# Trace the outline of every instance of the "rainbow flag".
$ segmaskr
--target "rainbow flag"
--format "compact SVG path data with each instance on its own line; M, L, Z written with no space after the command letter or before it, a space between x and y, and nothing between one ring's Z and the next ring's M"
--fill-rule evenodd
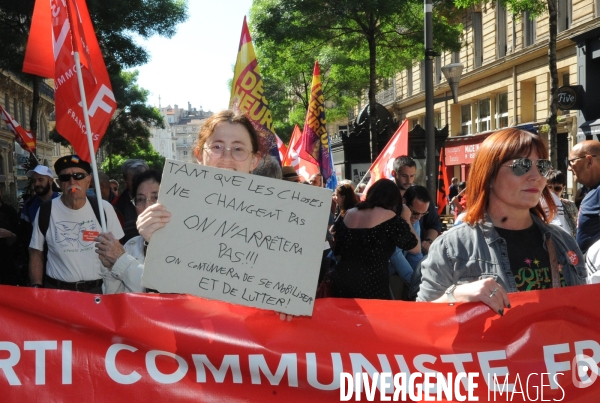
M268 102L264 94L264 86L259 67L254 50L251 38L245 17L244 16L243 25L237 58L235 66L230 99L229 108L239 110L247 115L261 134L261 150L268 153L281 163L278 146L274 129L272 114L268 106Z
M318 61L316 61L314 68L310 99L302 134L302 139L303 147L300 153L300 157L305 159L314 161L319 167L327 188L334 189L337 185L337 181L334 169L329 137L326 128L325 106Z

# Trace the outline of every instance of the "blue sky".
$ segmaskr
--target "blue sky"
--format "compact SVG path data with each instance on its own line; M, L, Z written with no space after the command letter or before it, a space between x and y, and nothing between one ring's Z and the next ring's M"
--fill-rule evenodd
M241 32L244 15L248 15L253 0L188 0L188 20L178 26L176 35L171 38L154 37L147 41L139 41L150 53L151 59L148 64L136 68L139 72L138 85L150 91L148 104L158 106L160 97L162 106L177 104L185 109L189 101L193 107L215 112L227 108L229 100L228 80L232 78Z

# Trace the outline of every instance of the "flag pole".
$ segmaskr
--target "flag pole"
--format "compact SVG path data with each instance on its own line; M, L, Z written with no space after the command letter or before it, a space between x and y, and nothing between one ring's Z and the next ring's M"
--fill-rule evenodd
M106 227L106 223L101 194L100 187L93 142L92 138L91 127L88 114L88 110L86 97L81 70L81 66L79 52L74 51L74 58L76 69L80 93L87 137L91 164L93 175L94 184L101 222L102 232L107 232Z

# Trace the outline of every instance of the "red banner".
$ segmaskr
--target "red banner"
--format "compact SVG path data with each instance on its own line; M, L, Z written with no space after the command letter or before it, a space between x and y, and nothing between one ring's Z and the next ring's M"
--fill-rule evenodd
M71 143L75 151L82 159L90 161L90 154L76 68L73 52L79 51L83 85L86 97L90 125L95 153L117 106L103 58L92 24L85 1L79 0L72 0L60 2L50 2L46 0L36 0L24 63L23 71L41 76L55 78L56 130Z
M600 361L600 284L557 289L510 294L512 307L501 317L482 304L443 304L369 300L335 299L317 300L312 318L296 317L290 322L282 322L275 313L186 295L135 294L95 295L66 291L0 286L0 388L3 402L55 401L72 402L135 402L140 401L201 402L335 402L340 401L340 379L346 379L342 373L401 373L418 381L418 374L439 371L445 377L457 379L449 401L469 401L465 379L457 374L471 374L470 392L481 401L537 401L594 402L600 394L600 381L579 372L584 366L572 361L579 355L590 369ZM360 400L368 401L365 387ZM381 401L379 389L374 400ZM348 400L356 401L356 393Z

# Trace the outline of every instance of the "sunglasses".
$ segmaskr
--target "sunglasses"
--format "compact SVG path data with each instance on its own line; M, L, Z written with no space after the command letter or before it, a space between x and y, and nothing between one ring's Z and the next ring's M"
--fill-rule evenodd
M540 175L544 177L548 177L552 170L552 165L550 160L539 159L534 163L531 159L527 158L514 159L512 164L506 166L511 168L514 175L518 176L522 176L529 172L534 165L536 166Z
M552 189L556 192L562 191L563 190L563 186L561 185L548 185L549 190L550 189Z
M570 167L572 168L575 161L586 158L588 156L595 157L598 155L591 155L587 154L587 155L581 157L577 157L570 159L566 158L565 160L565 164Z
M69 182L73 177L73 179L78 181L83 179L88 176L88 174L79 172L75 172L77 173L69 174L62 174L58 175L58 179L62 182Z
M427 211L423 213L417 211L411 210L413 209L409 207L409 209L411 212L411 216L416 217L414 218L419 218L423 217L428 214L428 211Z

